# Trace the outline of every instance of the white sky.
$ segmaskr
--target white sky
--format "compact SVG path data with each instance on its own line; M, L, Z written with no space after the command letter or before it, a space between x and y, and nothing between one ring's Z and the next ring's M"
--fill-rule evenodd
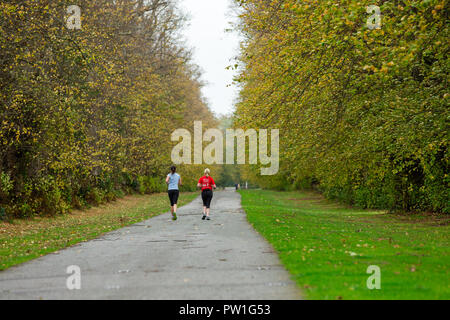
M226 87L231 84L236 71L224 69L228 66L235 64L234 59L238 53L239 45L239 35L235 32L231 33L224 30L231 28L230 23L232 20L232 12L230 9L231 0L180 0L179 8L183 10L190 18L186 30L182 33L186 39L188 47L193 48L193 59L196 64L199 65L203 73L202 79L206 84L202 91L212 111L218 115L223 114L230 114L233 110L233 101L237 97L238 89L234 86Z

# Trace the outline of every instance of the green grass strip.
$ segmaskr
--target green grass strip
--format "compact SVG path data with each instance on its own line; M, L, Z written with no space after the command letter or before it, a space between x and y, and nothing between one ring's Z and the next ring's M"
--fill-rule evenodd
M281 260L308 299L450 299L449 254L449 215L394 215L379 211L355 209L324 200L320 195L313 193L289 192L280 192L261 190L241 190L242 202L249 221L259 233L267 239L278 253ZM378 265L381 271L381 289L368 290L366 282L369 276L366 268L371 265Z

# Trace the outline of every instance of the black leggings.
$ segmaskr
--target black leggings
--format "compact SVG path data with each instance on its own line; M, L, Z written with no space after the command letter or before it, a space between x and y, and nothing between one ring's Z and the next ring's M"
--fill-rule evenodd
M168 190L169 199L170 199L171 206L175 206L173 205L177 204L178 199L179 195L179 190Z
M202 194L203 206L205 206L206 208L210 208L210 204L213 197L213 193L211 189L205 189L204 191L203 189L201 196Z

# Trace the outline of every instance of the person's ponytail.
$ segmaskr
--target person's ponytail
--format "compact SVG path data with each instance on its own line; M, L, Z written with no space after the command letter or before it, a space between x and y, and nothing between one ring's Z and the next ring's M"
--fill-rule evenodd
M171 168L170 169L172 174L174 174L176 171L176 167L175 166L171 166Z

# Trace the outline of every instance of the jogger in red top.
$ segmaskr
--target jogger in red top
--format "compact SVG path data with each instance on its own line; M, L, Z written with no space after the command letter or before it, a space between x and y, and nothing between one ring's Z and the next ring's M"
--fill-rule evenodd
M205 169L204 174L204 176L200 178L197 185L202 191L203 209L203 213L202 220L210 220L210 205L213 195L213 188L215 189L216 187L215 183L213 179L210 175L210 171L209 169Z

